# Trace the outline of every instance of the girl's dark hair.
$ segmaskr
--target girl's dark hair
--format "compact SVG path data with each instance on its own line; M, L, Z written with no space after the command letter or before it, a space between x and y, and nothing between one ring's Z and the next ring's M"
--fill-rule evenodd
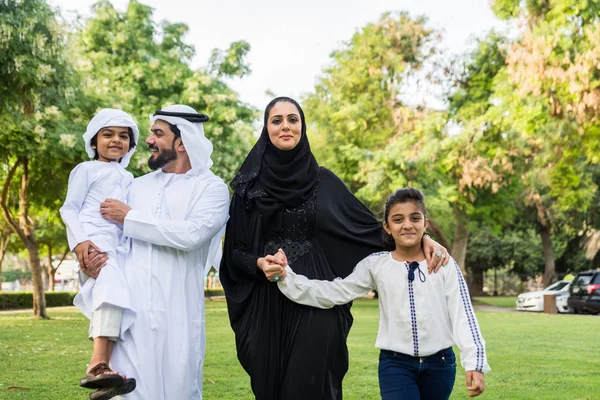
M398 190L388 197L384 207L383 220L384 224L388 223L389 212L391 207L399 203L414 202L423 213L426 218L427 214L423 194L418 190L414 188L403 188ZM384 230L382 228L382 240L387 251L388 250L394 250L396 246L393 237Z
M129 148L128 151L130 151L134 146L135 148L136 144L134 141L134 137L132 128L128 127L129 144ZM92 147L97 146L97 137L99 132L99 130L90 141L90 144ZM94 160L98 160L99 156L97 149L94 149L95 153L94 158ZM103 127L101 130L104 129Z

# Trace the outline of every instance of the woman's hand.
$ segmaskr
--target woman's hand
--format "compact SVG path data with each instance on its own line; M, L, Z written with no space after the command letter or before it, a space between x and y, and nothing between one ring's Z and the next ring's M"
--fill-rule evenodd
M469 396L472 397L478 396L479 394L483 393L485 387L484 380L484 373L477 371L466 371L466 384Z
M281 248L275 255L267 255L258 259L257 262L257 267L262 270L265 275L269 281L276 282L286 279L285 278L286 273L285 268L288 264L286 255Z
M428 273L437 272L443 265L447 265L449 261L449 254L446 248L445 248L435 241L428 236L424 234L422 241L423 249L428 265Z

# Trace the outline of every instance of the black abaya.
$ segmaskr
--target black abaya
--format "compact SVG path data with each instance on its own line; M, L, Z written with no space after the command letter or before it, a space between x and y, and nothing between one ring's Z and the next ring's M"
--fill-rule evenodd
M238 360L250 376L253 391L257 400L342 400L342 380L348 368L347 336L353 320L350 311L350 305L339 306L326 310L299 305L290 301L280 293L276 283L269 282L256 265L257 258L275 253L279 247L284 250L294 271L313 279L331 280L349 275L361 259L383 247L380 237L381 225L367 208L361 204L335 175L326 169L320 168L318 181L308 199L295 208L284 208L278 229L265 229L259 210L255 205L253 198L267 195L259 182L243 196L236 192L232 199L220 275L225 290L231 324L235 333Z

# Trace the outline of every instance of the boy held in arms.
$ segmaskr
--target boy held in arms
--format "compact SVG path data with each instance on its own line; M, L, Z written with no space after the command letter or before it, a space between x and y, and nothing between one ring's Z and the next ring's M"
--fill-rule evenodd
M92 160L77 165L70 174L66 201L59 211L67 228L68 244L76 256L80 266L86 266L89 252L105 252L108 256L107 264L96 279L87 279L74 300L75 306L90 319L89 337L93 342L93 353L85 376L80 382L80 386L98 390L90 394L91 400L107 400L117 395L129 393L135 389L136 382L111 370L109 366L113 345L133 323L135 314L131 307L130 295L126 283L126 276L119 258L118 248L126 245L122 233L122 226L101 217L100 206L108 197L126 202L129 187L134 176L125 169L135 149L139 136L138 127L130 115L120 110L112 109L103 109L91 119L83 136L87 153Z

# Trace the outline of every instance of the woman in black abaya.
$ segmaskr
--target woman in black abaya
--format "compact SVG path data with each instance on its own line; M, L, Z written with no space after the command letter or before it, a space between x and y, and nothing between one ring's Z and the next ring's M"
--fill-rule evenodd
M270 263L279 262L274 256L281 247L295 272L311 279L331 280L349 275L358 262L371 253L383 250L381 226L373 215L332 172L318 165L310 150L303 111L293 99L282 97L271 100L265 111L263 131L258 141L247 157L231 184L233 192L220 275L225 291L231 324L235 334L238 359L250 377L252 389L257 400L342 400L342 380L348 368L347 336L353 321L349 305L337 306L331 309L318 309L293 303L280 293L276 284L267 279L267 270ZM446 250L428 237L424 242L425 252L431 257L435 248ZM442 258L435 255L434 264L441 264Z

